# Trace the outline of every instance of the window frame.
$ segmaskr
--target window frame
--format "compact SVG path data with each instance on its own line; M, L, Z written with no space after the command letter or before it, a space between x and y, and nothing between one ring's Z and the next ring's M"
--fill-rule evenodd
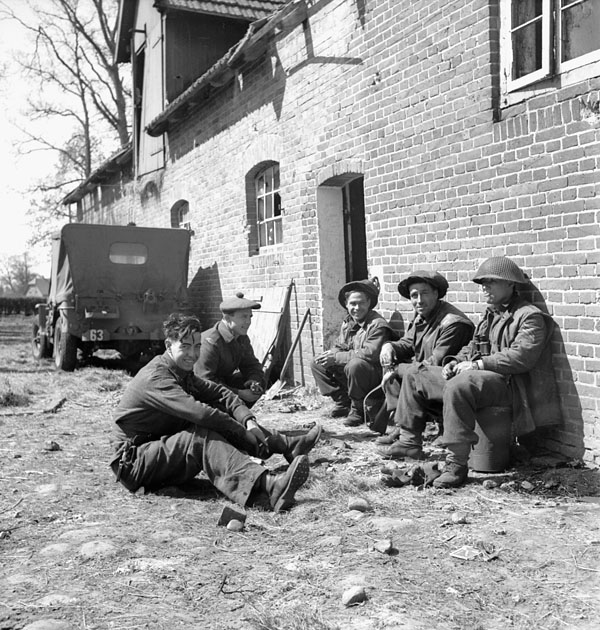
M272 162L265 165L256 172L253 178L253 198L255 209L255 223L258 252L264 251L268 248L276 247L283 244L284 237L283 232L283 209L281 201L281 174L279 162ZM269 181L273 183L271 190L266 190L261 193L259 189L259 179L272 171ZM268 243L268 229L270 225L274 225L274 232L275 236L272 243ZM271 215L266 217L266 210L269 205L266 200L271 198ZM260 200L264 200L263 207L265 210L261 221ZM266 242L261 242L263 225L265 228L265 238ZM277 200L280 213L276 214ZM274 181L278 181L278 185L276 187ZM277 172L275 177L275 168ZM280 235L277 241L277 235Z
M542 24L542 62L540 68L516 79L512 78L514 58L513 51L513 33L523 26L513 29L512 22L512 7L517 0L500 0L500 38L502 61L502 93L508 97L507 101L517 100L521 97L530 95L532 91L537 91L550 87L541 82L560 75L562 86L577 82L588 76L596 76L600 70L600 46L595 50L565 62L560 61L562 53L562 11L561 0L542 0L541 20ZM523 88L530 88L526 93ZM577 4L576 0L570 5Z

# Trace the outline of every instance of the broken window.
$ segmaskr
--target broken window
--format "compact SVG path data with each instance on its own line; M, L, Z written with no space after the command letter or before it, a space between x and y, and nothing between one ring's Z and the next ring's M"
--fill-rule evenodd
M503 77L507 92L514 91L529 86L555 74L560 74L596 61L600 60L600 0L502 0L501 4L503 69Z
M282 243L282 215L280 189L279 164L274 164L258 172L254 180L255 186L256 212L257 220L258 242L259 248Z

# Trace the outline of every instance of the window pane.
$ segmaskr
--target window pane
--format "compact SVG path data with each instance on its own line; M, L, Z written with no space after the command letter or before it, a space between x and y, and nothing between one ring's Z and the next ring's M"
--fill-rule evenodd
M111 262L118 264L122 264L141 265L145 263L148 255L147 248L144 244L138 243L127 243L117 242L111 244L109 251L109 258Z
M259 247L263 247L267 244L266 233L266 225L267 224L263 223L259 225Z
M273 167L273 184L274 190L279 190L280 186L279 171L279 167L278 165Z
M516 79L533 72L542 68L542 21L540 19L513 32L512 36L513 48L513 59L512 78Z
M281 216L281 198L279 193L278 192L274 194L274 216L276 217Z
M512 2L512 28L514 29L536 18L541 18L542 14L542 0L517 0Z
M267 227L267 244L272 246L275 242L275 231L273 222L266 223Z
M256 182L257 182L256 186L257 190L257 194L261 194L260 195L264 194L265 187L264 176L262 173L257 179Z
M590 0L584 0L580 2L574 2L570 0L562 0L561 17L561 32L562 38L561 45L561 61L567 61L596 50L600 48L600 4Z
M269 219L272 218L273 214L273 197L274 196L270 195L265 198L266 205L265 210L265 219Z
M260 222L264 221L265 218L264 213L264 198L259 198L257 201L258 221Z
M282 223L281 219L279 219L274 221L275 231L275 242L277 243L281 243L282 241Z
M273 174L273 170L274 169L270 168L265 171L264 175L265 185L265 193L271 193L273 188L272 178Z

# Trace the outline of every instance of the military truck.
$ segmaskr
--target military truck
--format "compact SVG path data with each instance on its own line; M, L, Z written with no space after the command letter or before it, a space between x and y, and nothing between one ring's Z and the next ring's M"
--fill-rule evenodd
M47 303L38 304L32 328L32 352L36 359L53 357L57 368L66 371L75 370L79 350L85 358L102 349L116 350L127 360L134 361L143 355L153 355L164 351L162 323L172 311L185 311L187 303L187 282L190 239L189 231L182 229L86 224L66 224L53 238L50 288Z

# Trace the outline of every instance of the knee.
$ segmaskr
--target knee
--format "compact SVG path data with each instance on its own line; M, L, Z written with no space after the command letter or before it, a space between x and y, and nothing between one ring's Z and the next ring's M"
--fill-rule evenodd
M355 376L361 374L372 374L379 373L381 369L371 364L365 360L357 358L353 358L348 362L344 368L345 373L348 377Z
M473 383L472 377L473 375L467 371L457 375L449 380L444 387L444 400L450 400L460 398L464 398L471 391Z

